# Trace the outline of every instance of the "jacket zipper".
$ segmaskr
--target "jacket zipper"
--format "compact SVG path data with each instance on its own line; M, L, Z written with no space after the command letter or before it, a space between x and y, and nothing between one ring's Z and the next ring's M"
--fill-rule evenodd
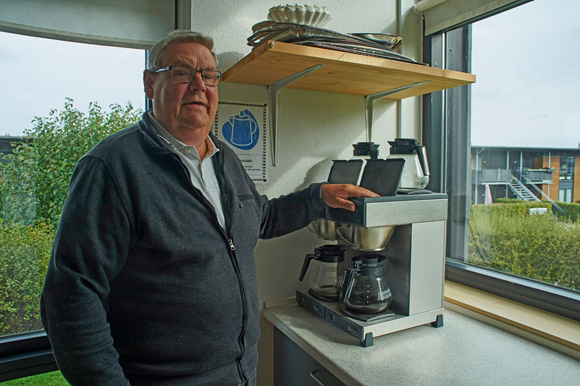
M225 210L224 215L227 229L229 234L226 234L227 230L223 230L224 236L228 241L230 248L230 258L235 272L238 279L238 284L240 291L242 302L242 326L241 331L238 337L238 343L240 350L240 354L236 360L236 363L243 386L248 384L248 379L242 365L242 360L245 354L245 344L244 340L247 326L248 313L247 298L242 276L235 250L235 246L232 238L230 237L231 233L231 217L229 211ZM224 193L225 189L225 185L224 176L222 170L222 163L219 155L214 158L214 167L220 188L220 193L222 197L222 206L226 208L230 207L229 197ZM238 204L240 209L243 207L238 197Z
M237 359L236 362L240 376L243 382L243 386L247 384L248 380L243 368L241 361L245 354L245 343L244 341L247 324L247 305L245 289L243 285L242 278L238 263L237 257L235 253L235 246L232 239L228 239L232 256L232 263L237 276L242 299L242 330L238 338L238 342L240 349L240 354Z
M193 190L201 199L201 201L212 214L215 221L222 234L229 244L230 254L230 259L238 280L238 285L240 290L242 303L242 328L238 339L238 343L240 350L240 354L236 359L236 363L239 375L244 385L247 385L248 379L244 371L241 361L245 354L245 344L244 339L247 326L247 301L245 289L243 283L241 272L239 267L237 257L235 253L235 246L232 239L228 235L226 230L220 225L214 208L198 189L191 185ZM176 154L173 154L187 176L189 181L191 181L191 177L189 172ZM220 195L223 191L224 186L222 173L216 172L220 186ZM230 228L230 221L229 214L225 210L224 215L226 218L226 228ZM222 193L222 207L228 207L228 203L226 202L227 196ZM217 160L214 165L219 172L220 170ZM238 204L242 207L241 200Z

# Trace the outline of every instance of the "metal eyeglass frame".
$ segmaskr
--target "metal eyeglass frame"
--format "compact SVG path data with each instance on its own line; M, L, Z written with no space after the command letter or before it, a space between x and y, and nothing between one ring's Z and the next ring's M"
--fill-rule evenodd
M206 69L200 70L193 68L185 66L170 66L151 72L157 73L169 71L172 79L175 81L172 69L175 68L185 68L189 70L193 70L193 75L189 81L179 82L180 83L189 83L194 80L197 74L199 73L204 84L208 86L213 87L217 86L221 83L222 77L222 73L219 71L210 69ZM213 73L217 74L216 78L217 80L217 84L208 84L205 79L203 75L203 71L211 71L213 75Z

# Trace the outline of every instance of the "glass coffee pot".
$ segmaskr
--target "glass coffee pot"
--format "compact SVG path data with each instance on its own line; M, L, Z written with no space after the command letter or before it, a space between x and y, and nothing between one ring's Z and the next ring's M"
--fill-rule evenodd
M341 290L344 272L344 254L347 248L346 246L336 245L324 245L324 246L316 248L313 254L307 254L298 280L303 281L308 269L310 269L309 273L308 280L310 286L309 293L314 297L320 300L327 301L337 301Z
M367 314L375 314L383 312L390 306L392 299L391 291L385 275L384 268L385 257L377 254L371 254L358 256L353 258L353 263L354 267L346 270L344 276L340 297L339 299L347 310L354 313Z

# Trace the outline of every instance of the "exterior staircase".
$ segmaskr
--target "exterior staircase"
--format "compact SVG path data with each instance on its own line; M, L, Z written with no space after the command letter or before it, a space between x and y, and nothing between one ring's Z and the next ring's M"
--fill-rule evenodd
M519 199L527 201L531 201L542 202L536 195L535 196L529 188L510 172L510 182L508 185L510 189ZM561 213L563 213L563 209L559 206L531 181L524 176L522 176L527 185L532 187L541 194L544 199L552 204L552 207L559 211Z
M541 200L534 195L523 183L512 174L510 182L508 186L513 193L521 200L528 201L533 201L540 202Z

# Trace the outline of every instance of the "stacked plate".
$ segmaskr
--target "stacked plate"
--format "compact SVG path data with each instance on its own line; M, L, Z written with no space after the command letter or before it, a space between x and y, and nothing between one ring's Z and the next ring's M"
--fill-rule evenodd
M288 4L283 6L281 5L273 7L269 9L268 20L281 23L290 23L313 26L314 27L322 27L328 23L330 19L330 15L326 7L322 7L296 4L292 5Z
M417 61L394 51L402 42L402 38L396 35L385 33L355 33L345 34L321 28L330 21L330 14L325 7L292 4L274 6L269 9L268 20L256 24L252 27L253 33L248 39L248 45L255 47L266 41L278 41L329 49L352 53L416 63Z
M254 25L252 28L254 32L248 39L248 45L255 47L266 41L278 41L324 48L365 55L414 63L418 63L413 59L393 51L402 43L402 38L396 35L383 33L358 33L344 34L329 30L307 25L294 23L269 21L264 21Z

